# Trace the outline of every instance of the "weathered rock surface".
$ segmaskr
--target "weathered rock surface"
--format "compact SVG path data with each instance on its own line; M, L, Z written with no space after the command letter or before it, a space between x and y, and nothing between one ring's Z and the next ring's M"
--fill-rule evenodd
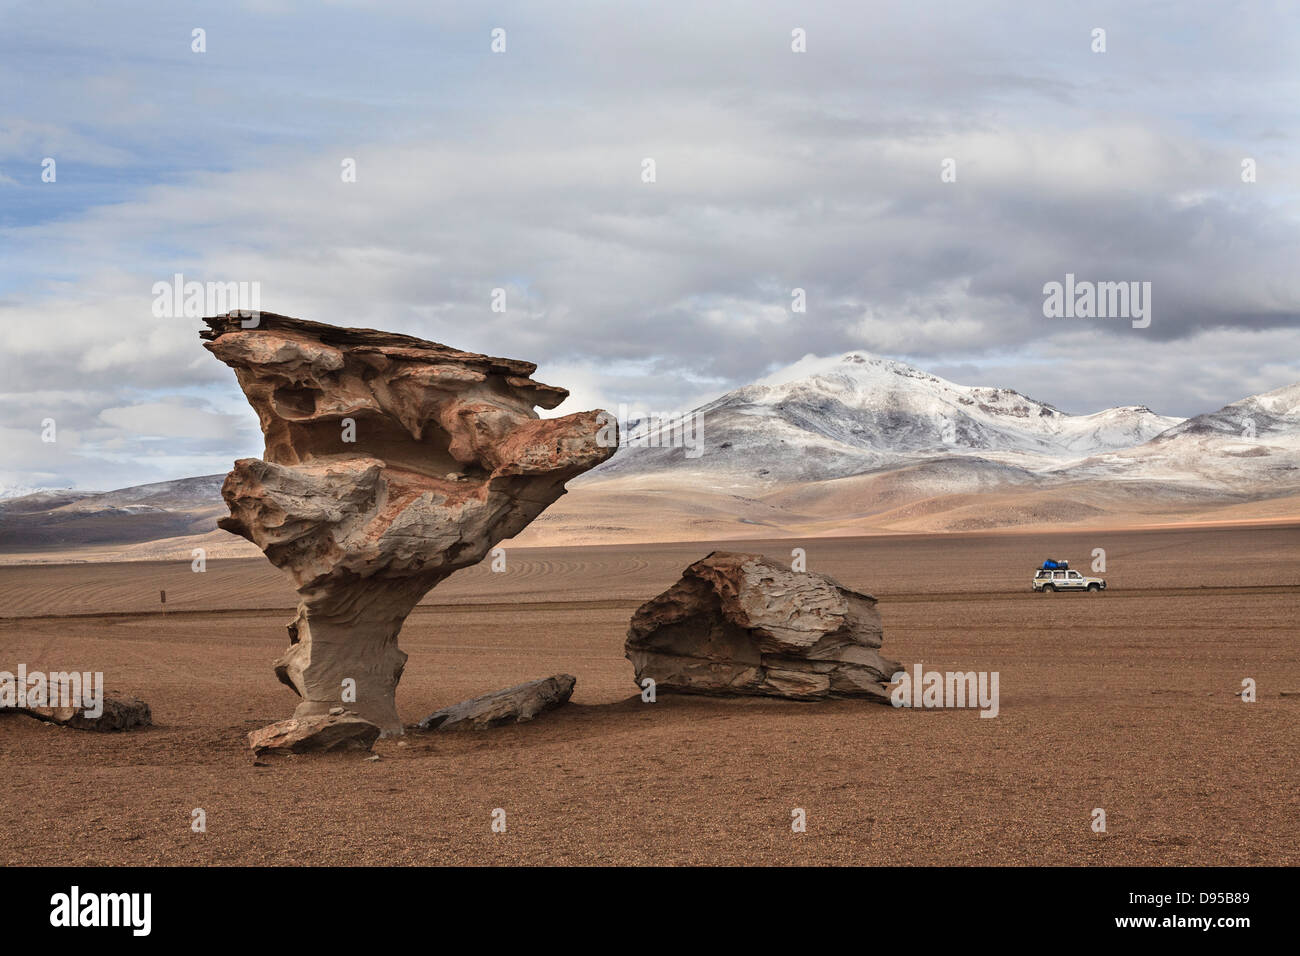
M24 714L43 721L76 729L103 732L117 732L151 725L151 710L147 703L137 698L111 691L105 691L102 706L102 713L98 716L91 716L86 713L91 701L83 701L80 706L29 706L5 708L4 711Z
M248 733L249 745L255 755L340 751L345 750L369 750L380 734L379 727L355 715L346 712L340 714L328 713L289 718Z
M567 703L576 684L575 676L563 674L528 682L507 689L464 701L431 714L416 725L419 730L455 730L464 729L483 730L507 724L530 721L539 715Z
M394 692L407 658L396 643L403 621L425 593L455 570L478 563L499 541L514 536L565 491L565 482L611 456L618 443L610 415L592 411L543 421L533 407L554 408L568 392L532 380L533 363L468 353L405 335L336 327L262 312L255 327L238 312L206 319L206 348L231 367L260 420L266 443L263 459L240 459L224 483L223 496L232 513L219 526L257 544L295 582L301 601L296 619L288 626L291 645L275 663L276 675L303 698L294 716L322 714L340 703L388 733L401 734Z
M633 616L625 647L639 687L645 678L653 678L659 691L720 695L764 695L806 700L859 697L886 703L890 700L885 685L902 666L879 655L884 635L874 597L848 589L826 575L793 571L760 555L715 552L687 567L678 583L640 607Z

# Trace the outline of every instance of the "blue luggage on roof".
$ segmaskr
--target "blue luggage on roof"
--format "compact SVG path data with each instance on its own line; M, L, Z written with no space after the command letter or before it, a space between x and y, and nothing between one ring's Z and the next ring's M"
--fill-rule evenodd
M1049 558L1045 560L1041 566L1041 569L1045 570L1068 569L1068 560L1057 560Z

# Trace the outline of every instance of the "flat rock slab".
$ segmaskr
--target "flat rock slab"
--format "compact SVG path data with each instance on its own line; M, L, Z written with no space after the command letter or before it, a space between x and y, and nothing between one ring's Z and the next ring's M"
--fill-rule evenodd
M295 754L353 750L369 751L381 732L378 726L354 714L321 714L286 719L248 733L249 745L255 755L270 754Z
M431 714L416 725L418 730L459 730L464 729L483 730L511 723L523 723L568 702L576 684L576 679L573 675L562 674L528 682L506 689L464 701Z
M639 688L648 677L659 690L712 695L758 695L804 700L859 697L888 703L887 683L902 666L881 656L883 630L874 597L850 589L824 574L797 572L757 554L715 552L686 568L680 581L643 605L633 615L625 647Z
M11 708L16 712L50 723L75 729L99 732L111 732L124 731L139 727L146 727L152 724L150 706L138 698L109 691L105 693L102 705L102 713L98 716L90 716L86 714L87 707L62 707L32 706Z

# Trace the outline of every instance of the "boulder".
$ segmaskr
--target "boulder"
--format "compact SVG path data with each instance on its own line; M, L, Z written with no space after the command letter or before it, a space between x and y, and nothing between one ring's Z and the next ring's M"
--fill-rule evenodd
M255 543L295 583L301 602L288 628L290 645L275 663L276 675L302 698L294 716L324 714L341 703L388 734L402 733L394 695L407 657L396 642L405 617L429 590L456 570L479 563L499 541L513 537L565 491L565 482L607 459L617 449L617 423L605 412L587 412L540 420L534 406L554 408L568 392L530 379L533 363L469 353L406 335L331 326L268 313L233 313L205 319L205 347L233 369L266 435L264 458L238 460L221 489L231 514L218 525Z
M380 734L380 728L355 714L345 712L340 714L326 713L286 719L248 733L249 745L255 755L321 752L349 750L369 750Z
M416 727L421 730L458 730L465 729L482 730L507 724L530 721L542 713L557 708L569 701L577 680L573 675L562 674L547 678L531 681L503 690L467 700L435 712L418 723Z
M686 568L681 579L666 591L642 605L632 617L625 648L639 688L651 677L658 691L719 695L760 695L805 700L832 698L863 698L884 703L890 702L886 685L901 665L880 656L883 632L875 598L846 587L826 575L795 571L757 554L715 552Z

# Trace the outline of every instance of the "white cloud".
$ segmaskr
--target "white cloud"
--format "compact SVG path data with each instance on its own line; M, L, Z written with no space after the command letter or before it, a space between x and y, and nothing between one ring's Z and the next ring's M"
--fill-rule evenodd
M1209 3L1178 8L1193 46L1163 34L1165 12L1104 4L1114 52L1093 57L1073 17L1056 9L995 2L940 10L920 5L805 11L809 53L789 53L787 7L755 3L722 24L670 2L634 20L586 4L503 8L511 27L510 53L493 58L478 14L405 2L374 12L342 3L318 9L299 38L289 3L251 3L212 16L208 60L189 55L181 15L160 4L142 21L85 6L85 35L61 39L32 5L14 13L8 43L32 51L0 65L0 82L20 83L39 50L58 50L66 71L25 90L19 114L0 137L0 162L9 173L51 148L61 157L59 184L17 186L26 212L0 221L8 253L0 275L0 372L15 402L5 404L0 423L22 431L44 410L86 432L80 465L21 445L13 468L90 475L96 453L119 470L156 457L160 437L206 443L173 450L173 464L248 454L252 419L227 369L201 349L193 319L153 319L151 285L180 271L189 279L259 281L264 309L340 324L380 327L540 363L538 377L574 392L559 413L626 402L672 410L749 381L800 356L860 349L903 357L930 370L968 369L1066 408L1100 408L1108 395L1184 415L1286 382L1300 298L1296 143L1283 130L1297 105L1291 69L1297 31L1263 29ZM1043 324L1040 287L1065 275L1153 281L1157 313L1150 331ZM1260 159L1260 183L1240 183L1240 157ZM96 35L117 52L110 71L93 55ZM95 193L88 164L125 196ZM508 289L506 316L487 309L494 287ZM793 287L807 290L808 313L789 311ZM940 161L957 159L957 183L940 182ZM658 182L639 181L644 156L656 158ZM342 158L357 159L358 182L340 181ZM334 69L321 51L348 51L348 69ZM181 427L194 414L202 434Z

